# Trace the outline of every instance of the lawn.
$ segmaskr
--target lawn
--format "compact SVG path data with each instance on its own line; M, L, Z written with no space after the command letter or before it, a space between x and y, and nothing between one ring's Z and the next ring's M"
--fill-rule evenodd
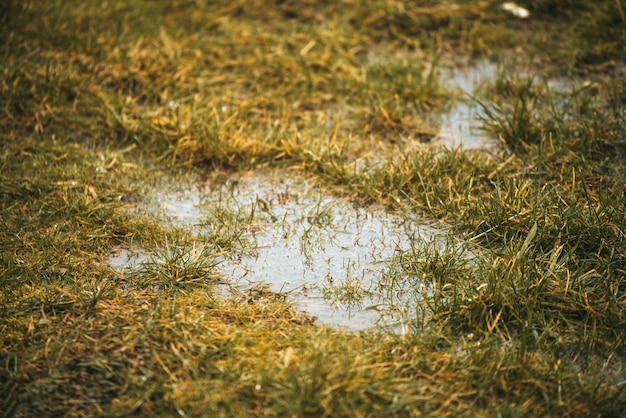
M621 416L626 408L626 23L624 0L527 0L518 2L530 15L523 19L495 0L398 1L386 0L305 1L103 0L5 0L0 8L0 415L8 417L87 416ZM294 302L294 294L257 281L244 286L223 270L232 260L257 259L263 250L258 237L271 231L301 238L297 247L313 272L326 268L312 253L333 240L323 233L348 223L353 213L396 222L418 219L438 233L433 241L415 237L385 256L383 272L368 282L328 277L308 291L322 294L326 303L347 304L401 323L402 333L376 323L358 330L326 323ZM220 190L244 190L248 178L279 184L252 189L248 205L205 199L199 227L164 220L154 209L164 191L212 185ZM441 122L460 102L477 108L481 134L491 146L466 147L442 143ZM497 69L470 96L453 85L450 75L485 62ZM119 249L138 252L140 262L122 269L110 261ZM284 271L268 279L273 285L294 280ZM296 188L310 184L313 198ZM288 215L289 203L305 212ZM365 307L374 293L382 302Z

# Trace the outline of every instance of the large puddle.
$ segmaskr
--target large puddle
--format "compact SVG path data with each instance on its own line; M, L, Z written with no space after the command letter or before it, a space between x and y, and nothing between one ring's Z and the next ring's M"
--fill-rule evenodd
M431 241L438 235L434 229L412 216L392 215L379 208L358 208L347 200L337 197L286 171L271 173L254 172L204 181L200 185L164 183L156 186L153 196L135 209L174 225L189 228L200 238L214 239L216 230L225 225L239 230L222 232L236 234L242 245L236 245L221 257L218 269L235 292L261 284L268 285L272 291L285 293L295 305L316 317L319 323L351 330L365 329L377 325L400 324L408 312L409 304L391 306L389 291L381 286L383 276L389 271L389 262L397 251L407 251L414 243ZM135 247L134 251L119 249L108 261L116 269L130 269L155 256Z

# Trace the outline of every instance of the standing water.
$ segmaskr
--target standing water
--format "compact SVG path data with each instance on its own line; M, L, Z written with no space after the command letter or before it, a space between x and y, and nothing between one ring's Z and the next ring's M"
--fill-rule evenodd
M490 149L497 145L497 141L487 135L480 127L481 107L473 98L479 93L480 89L485 83L494 81L497 73L497 65L487 61L481 61L470 67L451 70L446 80L448 87L458 90L462 96L454 104L450 111L442 115L440 129L435 142L442 144L449 148L461 147L465 149Z
M254 172L219 181L208 181L203 188L178 186L156 187L168 191L155 194L152 200L141 205L137 210L156 216L174 225L192 229L200 238L221 223L220 217L245 219L238 224L243 229L242 240L248 242L241 247L233 249L223 256L218 268L226 281L239 290L260 284L268 285L272 291L285 293L295 305L315 316L319 323L349 330L366 329L378 324L401 321L407 312L390 305L384 289L380 287L381 279L388 269L388 261L399 251L407 251L414 242L433 240L435 230L412 217L386 213L382 208L358 208L347 200L327 193L309 182L283 171L271 174ZM108 260L114 268L130 268L144 261L148 255L135 248L135 252L119 251Z

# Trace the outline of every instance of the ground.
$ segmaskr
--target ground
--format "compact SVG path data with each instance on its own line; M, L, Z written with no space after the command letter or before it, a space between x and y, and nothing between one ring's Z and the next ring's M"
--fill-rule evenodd
M5 416L543 416L621 416L626 405L624 329L626 318L625 80L623 71L626 25L623 0L528 0L517 3L531 14L523 19L504 9L500 1L168 1L7 1L0 8L0 285L0 411ZM417 242L389 257L383 288L414 301L400 335L379 327L356 332L321 324L293 304L289 295L261 285L238 288L219 270L225 256L255 253L253 225L272 224L277 202L256 199L255 211L210 206L201 232L138 210L148 204L159 181L229 182L246 172L291 173L357 210L382 211L390 217L419 216L446 233L448 239L427 246ZM493 148L446 147L437 142L442 117L461 100L481 108L483 134L496 143ZM445 75L478 62L492 62L499 70L471 99L448 83ZM118 248L138 248L157 255L138 269L120 270L110 264L110 255ZM358 287L326 283L330 295L359 299ZM321 210L301 219L312 228L324 228L331 216Z

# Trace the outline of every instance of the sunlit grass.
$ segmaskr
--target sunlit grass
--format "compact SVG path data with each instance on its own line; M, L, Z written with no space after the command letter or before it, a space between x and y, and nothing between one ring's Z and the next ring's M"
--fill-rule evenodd
M626 406L623 331L626 324L625 84L623 76L624 25L621 1L527 1L532 18L522 21L502 10L501 2L281 1L274 2L92 1L75 4L58 1L5 1L0 8L0 260L0 409L7 416L172 416L416 416L619 416ZM366 285L350 275L320 285L330 300L357 305L375 293L384 299L369 309L401 309L411 333L397 337L380 328L355 334L316 325L310 316L289 305L287 296L262 285L224 291L230 282L218 270L225 258L256 252L250 229L255 222L282 222L259 197L250 211L218 204L208 208L200 230L162 223L139 208L150 200L155 177L211 176L219 171L286 168L295 175L308 176L358 206L378 205L394 213L420 214L449 234L445 241L415 242L389 259L379 283ZM503 145L493 151L430 148L427 143L437 132L433 114L444 110L457 93L445 87L442 69L480 55L512 63L532 60L536 75L503 72L480 94L485 132ZM316 243L315 228L332 228L332 207L321 204L301 217L312 232L301 242L304 253ZM147 249L151 256L134 268L117 271L105 262L115 247ZM585 76L559 91L541 78L543 74ZM282 221L285 234L295 227Z

